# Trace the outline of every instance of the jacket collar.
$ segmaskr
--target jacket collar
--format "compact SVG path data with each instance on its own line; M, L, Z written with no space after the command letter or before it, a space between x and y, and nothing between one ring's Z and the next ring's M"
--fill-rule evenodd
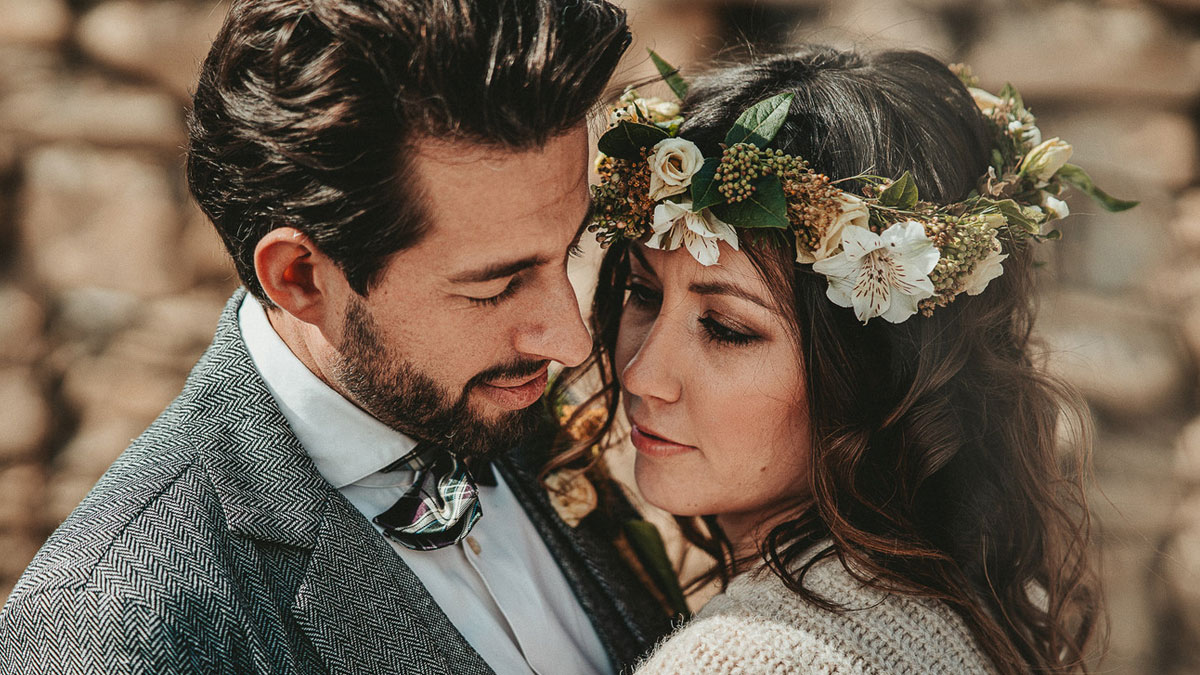
M308 548L315 547L327 501L336 491L324 480L291 430L249 356L238 327L237 311L247 291L239 289L224 307L212 345L195 366L181 394L182 412L194 434L201 458L216 491L227 522L234 533L266 541Z

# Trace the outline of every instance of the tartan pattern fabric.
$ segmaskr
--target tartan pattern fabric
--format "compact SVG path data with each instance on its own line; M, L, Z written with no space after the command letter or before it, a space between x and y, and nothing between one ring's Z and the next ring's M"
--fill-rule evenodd
M118 459L69 518L53 534L24 573L0 613L0 673L401 673L482 675L493 672L461 636L409 568L363 516L315 470L253 366L239 333L236 312L245 292L240 289L225 308L213 343L193 370L181 394ZM533 481L537 451L523 446L496 463L561 566L614 663L626 668L670 629L669 622L605 539L615 525L597 517L574 531L555 518L547 496Z
M455 544L465 538L482 513L475 481L465 463L443 448L427 444L419 444L413 452L390 465L384 471L406 469L416 471L414 483L388 510L374 518L373 522L381 527L387 536L403 546L416 550L432 550Z

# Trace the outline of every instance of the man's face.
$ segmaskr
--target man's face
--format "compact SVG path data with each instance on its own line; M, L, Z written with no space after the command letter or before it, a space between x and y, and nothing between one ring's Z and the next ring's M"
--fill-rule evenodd
M414 173L425 195L431 228L421 243L394 256L366 298L353 296L348 300L334 379L360 406L391 426L420 440L441 441L462 457L504 450L532 427L550 361L576 366L588 355L591 346L567 272L567 260L588 214L587 135L583 125L537 149L519 152L489 149L466 143L424 142L413 149Z

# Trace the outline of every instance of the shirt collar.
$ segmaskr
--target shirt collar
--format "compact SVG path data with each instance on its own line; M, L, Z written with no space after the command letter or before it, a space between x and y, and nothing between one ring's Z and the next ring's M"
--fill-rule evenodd
M239 323L244 341L254 363L288 423L324 478L336 488L340 489L375 473L412 451L416 441L386 425L338 393L314 374L297 358L274 330L262 305L248 293L239 310Z

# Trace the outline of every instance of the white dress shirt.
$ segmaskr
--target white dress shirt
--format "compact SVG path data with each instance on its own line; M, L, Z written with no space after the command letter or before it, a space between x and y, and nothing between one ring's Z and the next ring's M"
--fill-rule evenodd
M388 540L403 562L413 571L464 638L498 674L610 673L614 670L590 622L546 546L501 476L496 475L496 487L479 486L482 516L462 543L431 551L414 551ZM413 482L413 471L379 472L413 449L415 441L383 424L325 384L296 357L273 329L261 304L248 294L239 310L239 324L250 355L291 428L321 473L368 521L390 508Z

